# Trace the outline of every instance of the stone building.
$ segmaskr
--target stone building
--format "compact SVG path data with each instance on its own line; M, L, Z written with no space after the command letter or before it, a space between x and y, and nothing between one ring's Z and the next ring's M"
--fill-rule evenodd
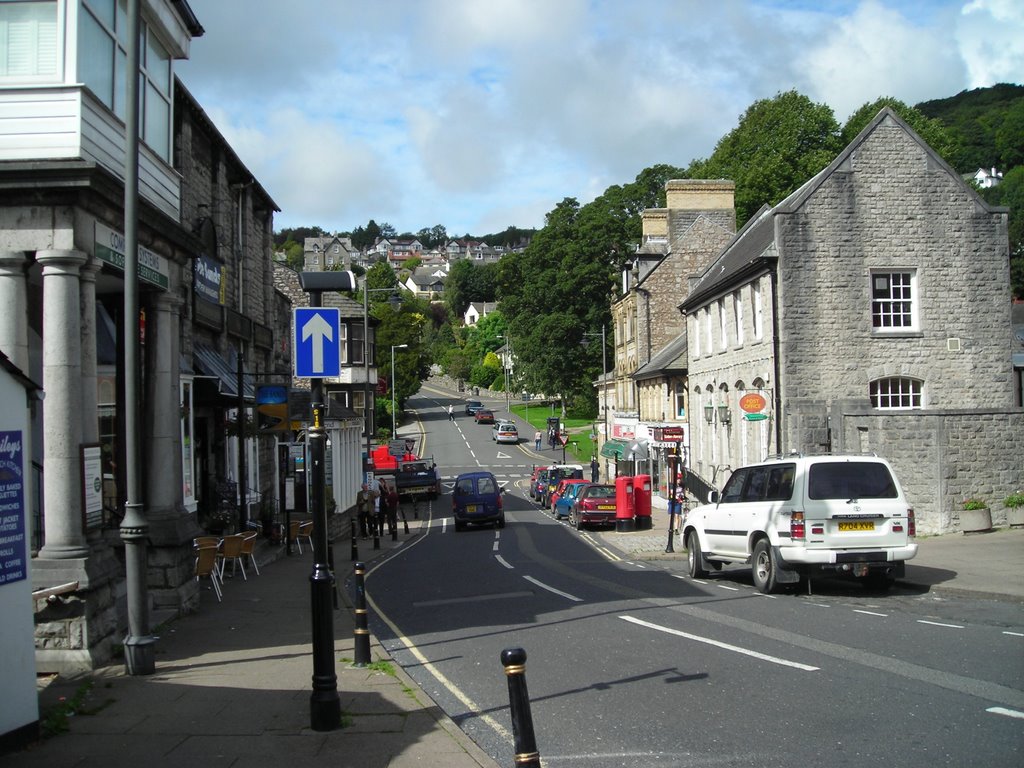
M777 206L761 210L694 281L680 307L687 321L692 469L720 487L729 469L780 452L875 452L892 460L918 516L918 531L932 533L955 529L962 499L982 496L993 506L995 520L1006 519L999 501L1024 483L1024 412L1015 406L1010 355L1010 298L1006 209L989 207L895 112L885 108L833 162Z
M667 453L677 443L660 439L663 427L681 427L685 433L680 447L688 449L685 323L675 308L686 293L688 276L704 268L735 233L734 182L723 180L671 180L666 183L666 209L646 209L642 214L643 238L631 265L622 275L622 294L611 307L614 342L614 419L609 428L610 436L600 451L605 458L624 463L623 470L651 474L656 489L664 494L668 488L669 477L663 470Z
M125 318L125 169L127 156L123 80L114 63L124 61L127 21L123 4L85 0L28 3L0 3L0 17L27 12L33 24L9 26L9 35L34 30L15 46L23 54L0 75L0 102L9 118L0 127L0 306L0 349L18 368L43 385L45 396L32 421L33 585L39 588L78 581L78 590L61 604L46 606L36 614L36 660L39 671L79 671L109 661L127 628L124 544L118 532L126 498L125 473L130 461L138 470L147 551L145 607L155 618L191 609L197 601L191 542L207 512L225 503L237 525L249 519L272 491L276 467L272 444L246 429L239 439L239 412L247 415L259 377L288 368L289 352L275 335L281 303L270 281L271 238L274 204L174 75L174 60L187 57L192 39L204 33L186 1L146 0L141 3L142 83L146 93L140 118L138 232L138 316ZM138 457L125 456L126 380L134 376L139 403ZM102 505L84 505L84 455L98 448L102 465ZM125 348L130 339L138 339L138 369L125 371Z

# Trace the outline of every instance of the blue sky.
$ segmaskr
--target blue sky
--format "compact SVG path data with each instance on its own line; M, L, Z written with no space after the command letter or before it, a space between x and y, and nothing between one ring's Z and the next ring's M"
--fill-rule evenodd
M752 102L792 88L833 108L840 123L863 103L889 95L911 104L1001 82L1024 83L1024 4L1018 0L794 0L330 0L254 3L249 0L190 0L205 31L176 71L250 170L279 205L274 228L317 225L329 231L349 230L372 219L412 232L441 223L454 236L499 232L510 226L541 227L547 214L566 196L587 203L611 185L630 182L642 169L661 162L685 167L695 157L706 157Z

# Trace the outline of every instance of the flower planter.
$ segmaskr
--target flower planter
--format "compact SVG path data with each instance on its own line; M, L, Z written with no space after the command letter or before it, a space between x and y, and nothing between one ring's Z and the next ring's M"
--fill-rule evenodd
M1010 527L1024 527L1024 507L1010 507L1006 509L1007 515L1007 522Z
M980 508L982 509L963 510L959 512L960 528L963 533L980 532L991 530L992 525L990 508Z

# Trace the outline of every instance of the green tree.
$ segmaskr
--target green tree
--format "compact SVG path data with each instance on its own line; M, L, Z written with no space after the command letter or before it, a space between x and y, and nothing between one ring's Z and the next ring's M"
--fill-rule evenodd
M883 97L863 105L849 117L842 130L841 137L843 147L852 142L864 127L885 107L889 107L914 129L926 143L948 162L952 164L959 146L949 131L939 120L927 117L917 109L893 97Z
M1009 170L1024 164L1024 98L1021 98L1007 110L1000 126L995 134L995 145L1001 169Z
M839 127L830 106L813 102L792 89L769 99L758 100L746 110L737 127L719 141L709 159L694 161L687 170L688 178L724 178L734 180L736 185L737 226L741 226L764 205L775 205L826 166L842 148Z
M1024 166L1018 166L1005 174L1001 183L993 187L981 191L982 196L989 202L995 205L1007 206L1009 210L1008 228L1009 232L1010 272L1011 292L1016 299L1024 299Z

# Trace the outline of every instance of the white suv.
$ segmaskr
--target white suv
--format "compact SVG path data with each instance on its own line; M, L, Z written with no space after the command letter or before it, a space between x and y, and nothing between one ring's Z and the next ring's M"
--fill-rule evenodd
M763 593L775 592L780 585L796 583L812 574L847 575L863 579L870 588L883 590L904 574L904 563L916 555L914 515L888 462L875 456L808 456L793 454L735 470L720 493L711 492L709 502L688 512L682 532L688 552L689 574L696 579L706 575L709 567L720 568L722 563L750 563L755 586Z

